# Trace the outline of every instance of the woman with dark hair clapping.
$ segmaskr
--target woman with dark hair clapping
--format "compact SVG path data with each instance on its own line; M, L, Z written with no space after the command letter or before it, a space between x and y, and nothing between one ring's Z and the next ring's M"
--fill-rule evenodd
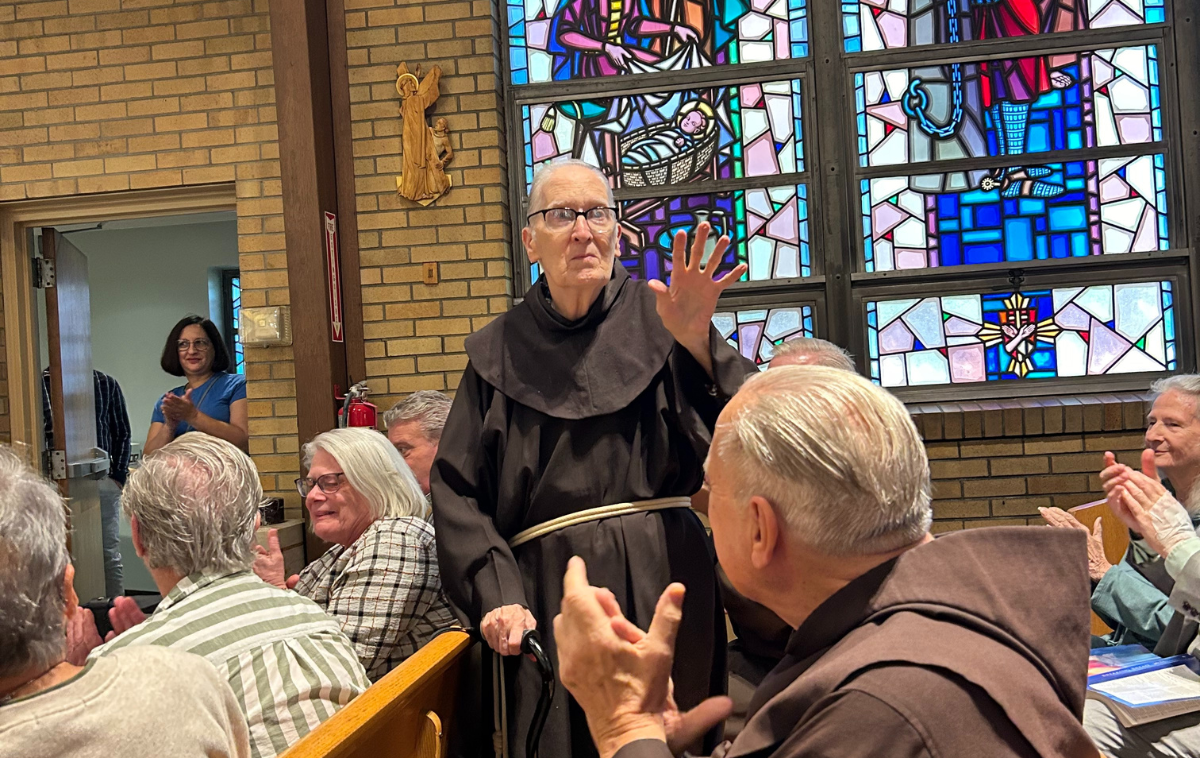
M143 455L148 455L186 432L199 431L229 441L245 451L248 447L248 418L245 377L227 371L231 363L228 351L215 324L208 319L193 315L181 319L171 331L162 354L161 368L171 375L186 378L186 383L165 394L156 405Z

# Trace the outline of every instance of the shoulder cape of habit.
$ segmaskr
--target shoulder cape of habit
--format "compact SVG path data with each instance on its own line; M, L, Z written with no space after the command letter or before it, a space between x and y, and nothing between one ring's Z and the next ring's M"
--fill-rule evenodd
M543 277L529 291L521 303L467 339L465 347L475 372L505 396L544 414L560 419L575 420L610 414L628 407L645 389L664 366L675 342L657 314L654 294L645 283L632 280L618 261L612 278L585 317L570 323L553 310Z

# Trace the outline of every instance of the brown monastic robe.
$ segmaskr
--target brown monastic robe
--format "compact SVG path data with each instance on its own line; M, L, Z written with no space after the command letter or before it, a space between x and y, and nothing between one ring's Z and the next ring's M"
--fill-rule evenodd
M466 340L469 359L440 442L430 481L439 560L446 593L472 626L496 607L517 603L530 609L551 660L557 660L551 624L561 605L563 575L571 555L584 557L592 583L611 589L630 620L646 629L661 593L672 580L686 583L685 620L678 647L689 654L676 663L675 696L683 708L725 690L725 630L708 538L697 516L687 508L637 514L569 527L510 550L506 542L522 530L568 514L604 505L672 496L689 496L700 488L712 430L721 409L755 367L710 330L715 381L667 331L656 313L654 294L644 282L633 281L620 265L587 316L569 323L552 309L545 285L535 284L522 303ZM563 688L559 686L540 744L540 755L561 758L596 754L582 714ZM541 684L533 664L518 655L506 658L510 755L521 758ZM480 717L479 727L491 731L491 710Z
M734 742L717 752L727 758L832 758L969 756L973 758L1092 758L1099 755L1080 724L1084 704L1089 636L1089 584L1086 568L1084 535L1076 531L1019 527L970 530L949 535L909 551L859 577L818 607L788 641L788 655L757 689L747 725ZM641 740L622 747L616 758L668 758L670 752L662 741Z

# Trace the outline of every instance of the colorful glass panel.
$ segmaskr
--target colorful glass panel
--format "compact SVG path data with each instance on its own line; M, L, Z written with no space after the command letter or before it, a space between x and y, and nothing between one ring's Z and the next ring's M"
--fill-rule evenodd
M679 184L703 180L774 176L804 171L801 113L801 80L795 79L580 100L522 106L527 191L537 168L558 158L573 157L600 167L616 187L640 187Z
M993 0L987 3L968 0L947 0L943 3L930 0L842 0L844 50L848 52L874 51L930 44L939 44L1052 34L1090 29L1121 27L1165 22L1164 0L1014 0Z
M866 271L883 271L1166 250L1169 246L1164 158L1162 154L1049 164L1040 180L1025 179L1015 185L1020 191L1010 198L1003 189L984 189L993 174L985 170L863 180L861 213ZM1040 184L1057 188L1053 195L1035 191Z
M812 307L807 305L788 307L762 308L716 312L711 320L722 336L746 358L755 362L761 370L767 369L774 353L774 346L799 337L814 337Z
M684 2L600 0L506 0L511 83L519 85L595 77L683 70L704 67L800 58L808 55L808 24L806 0L688 0Z
M896 387L1092 376L1176 370L1177 363L1172 281L1153 281L1011 292L872 301L866 304L871 378L886 387Z
M235 373L245 374L245 365L244 348L240 336L240 311L242 307L242 292L240 282L240 276L232 276L230 280L229 294L232 314L231 329L233 336L233 356Z
M1035 83L1022 80L1023 60L1003 60L855 73L858 145L861 166L875 166L987 156L1004 157L1049 151L1120 145L1143 144L1162 140L1160 96L1156 46L1148 45L1085 52L1064 56L1050 74Z

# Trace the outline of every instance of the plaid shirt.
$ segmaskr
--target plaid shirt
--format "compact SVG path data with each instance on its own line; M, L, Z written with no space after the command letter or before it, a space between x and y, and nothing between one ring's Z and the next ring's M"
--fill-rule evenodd
M370 686L353 649L335 621L308 600L264 582L248 570L224 575L195 574L180 580L148 619L93 651L93 657L134 645L157 645L193 653L204 657L227 677L249 725L251 754L256 758L274 758Z
M110 460L109 477L124 485L127 477L131 450L131 429L123 394L117 381L106 374L93 370L97 445L108 453ZM53 428L48 368L42 374L43 391L42 396L46 449L54 450Z
M351 547L336 545L303 570L295 589L334 616L353 644L371 680L376 681L398 665L431 638L437 630L453 625L456 621L442 590L432 525L419 517L377 519Z

